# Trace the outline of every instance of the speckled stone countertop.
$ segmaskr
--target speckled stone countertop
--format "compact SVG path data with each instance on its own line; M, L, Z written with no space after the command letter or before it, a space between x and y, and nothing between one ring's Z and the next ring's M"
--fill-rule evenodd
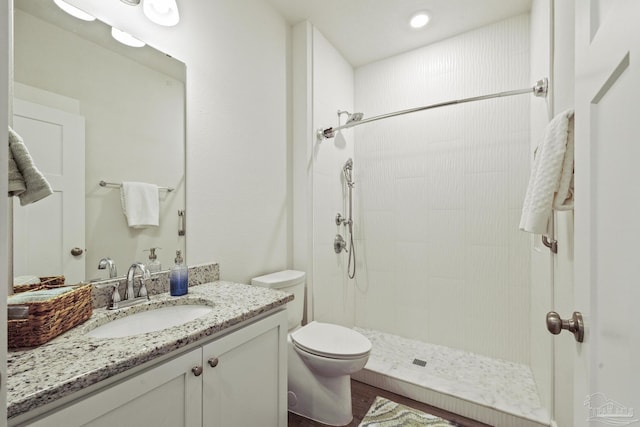
M17 416L71 394L96 383L181 348L283 305L293 299L293 295L284 292L247 285L221 281L190 287L187 295L180 297L172 297L167 294L153 295L149 303L113 311L95 309L92 317L84 323L35 349L9 352L7 364L7 385L8 419ZM99 339L85 335L88 331L115 318L156 307L180 304L204 304L213 306L212 312L185 324L159 331L122 338Z

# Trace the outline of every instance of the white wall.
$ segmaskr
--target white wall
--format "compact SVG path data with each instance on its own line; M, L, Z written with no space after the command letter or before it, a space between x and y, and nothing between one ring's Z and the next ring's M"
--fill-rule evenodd
M531 241L534 248L532 253L531 324L531 365L543 405L549 409L558 426L573 426L573 354L575 343L570 336L551 336L545 326L544 319L548 311L555 310L565 319L573 312L573 211L557 212L554 216L558 254L553 255L540 244L540 235ZM531 13L532 77L546 75L550 78L550 90L546 106L532 101L531 112L531 152L542 141L546 124L552 116L574 106L574 6L572 2L545 0L533 0Z
M356 303L356 323L361 326L517 362L529 363L529 309L530 277L529 236L517 230L529 169L529 96L522 95L467 104L411 114L365 125L355 129L357 177L358 237L360 242ZM522 15L419 49L356 69L356 108L368 117L428 104L532 86L529 70L529 15Z
M347 253L336 254L333 247L334 238L338 232L348 241L348 234L345 226L336 226L335 219L337 213L347 216L346 192L342 172L345 162L354 156L353 130L345 130L338 133L335 138L319 142L314 136L313 163L313 283L314 319L350 326L354 325L354 284L346 278ZM337 110L354 111L354 75L352 67L315 27L312 34L313 40L313 129L335 127L338 122ZM342 115L341 123L345 122L346 116ZM358 167L356 159L354 168Z
M0 269L3 273L0 276L0 330L0 356L0 378L6 378L7 327L6 322L7 317L6 298L8 290L9 277L12 277L10 261L9 238L11 232L8 221L8 215L11 210L8 197L0 197L0 209L2 221L0 221ZM12 44L12 2L0 2L0 56L0 93L0 129L6 129L9 123L8 119L11 111L9 99L11 99L10 86L13 64L11 44ZM0 426L6 426L6 381L0 381ZM0 194L6 194L8 187L7 183L8 171L8 162L2 161L0 165Z
M221 0L217 1L199 0L180 2L181 23L171 28L161 27L144 20L132 21L142 13L136 8L129 8L131 13L109 14L103 9L108 6L101 0L71 0L72 4L79 6L107 22L144 39L151 45L187 63L187 249L190 264L214 261L221 263L221 279L245 282L258 275L287 267L292 260L290 241L291 225L290 210L288 148L290 138L287 117L288 84L287 79L289 69L287 54L291 28L277 11L261 0Z
M554 114L559 114L568 108L574 108L574 39L574 2L554 1L554 51L553 90ZM572 311L579 309L574 306L573 294L574 284L573 270L574 266L574 211L567 212L557 212L555 216L556 236L558 243L558 254L554 258L554 309L564 318L570 318ZM576 343L570 334L554 337L554 417L558 426L569 426L574 424L572 406L574 401L573 388L574 359Z
M71 98L76 101L76 111L68 111L84 116L86 125L85 188L86 251L85 258L87 278L108 277L106 270L97 270L99 259L109 255L116 263L122 275L133 261L146 261L149 255L142 250L159 246L158 258L164 268L171 268L177 248L184 251L184 238L177 236L177 210L184 209L185 191L184 152L184 126L185 88L182 82L87 40L70 31L65 30L21 11L15 10L15 81ZM175 188L174 193L160 192L160 227L136 230L128 228L121 206L119 190L99 187L100 179L112 182L139 181ZM32 91L25 91L21 85L16 85L15 97L43 104L45 98L31 99ZM44 104L56 108L65 109L58 105Z
M552 256L549 250L541 244L540 236L530 236L531 254L531 309L530 313L531 335L531 349L530 364L537 386L542 405L552 411L552 375L553 339L546 329L544 319L552 304L553 297L552 274ZM538 79L544 77L552 78L552 68L550 46L552 36L550 22L552 13L550 0L534 0L532 4L531 17L531 73L532 79ZM552 111L552 97L550 92L546 100L536 99L531 100L531 136L530 158L533 162L533 152L544 136L544 130Z

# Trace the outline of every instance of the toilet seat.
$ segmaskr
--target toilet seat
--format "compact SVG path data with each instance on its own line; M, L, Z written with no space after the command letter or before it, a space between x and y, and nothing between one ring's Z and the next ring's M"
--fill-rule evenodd
M357 359L369 354L371 349L371 342L361 334L348 328L342 326L314 321L295 331L290 334L292 340L295 346L304 351L318 356L336 359Z

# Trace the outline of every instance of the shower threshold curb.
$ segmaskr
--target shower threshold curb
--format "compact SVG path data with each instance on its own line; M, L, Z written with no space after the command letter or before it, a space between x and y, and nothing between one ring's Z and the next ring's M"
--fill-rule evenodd
M492 407L441 391L417 384L366 368L352 375L352 379L377 387L456 414L498 427L511 427L515 425L522 427L550 427L550 421L545 422L540 420L536 420L520 415L506 412L503 410Z

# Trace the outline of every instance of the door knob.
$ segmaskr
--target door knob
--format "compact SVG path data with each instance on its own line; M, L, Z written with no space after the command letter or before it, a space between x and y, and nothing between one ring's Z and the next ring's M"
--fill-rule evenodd
M584 336L584 324L582 314L579 312L574 312L571 319L562 320L558 313L552 311L547 313L546 318L546 323L548 331L555 335L559 334L564 329L573 333L576 341L579 342L583 342Z
M80 248L79 247L75 247L71 249L70 253L74 256L78 256L82 255L84 251Z
M219 362L218 358L214 357L213 357L208 360L208 364L212 367L216 367L217 366Z
M200 376L202 374L203 370L202 366L195 366L191 369L192 373L196 376Z

